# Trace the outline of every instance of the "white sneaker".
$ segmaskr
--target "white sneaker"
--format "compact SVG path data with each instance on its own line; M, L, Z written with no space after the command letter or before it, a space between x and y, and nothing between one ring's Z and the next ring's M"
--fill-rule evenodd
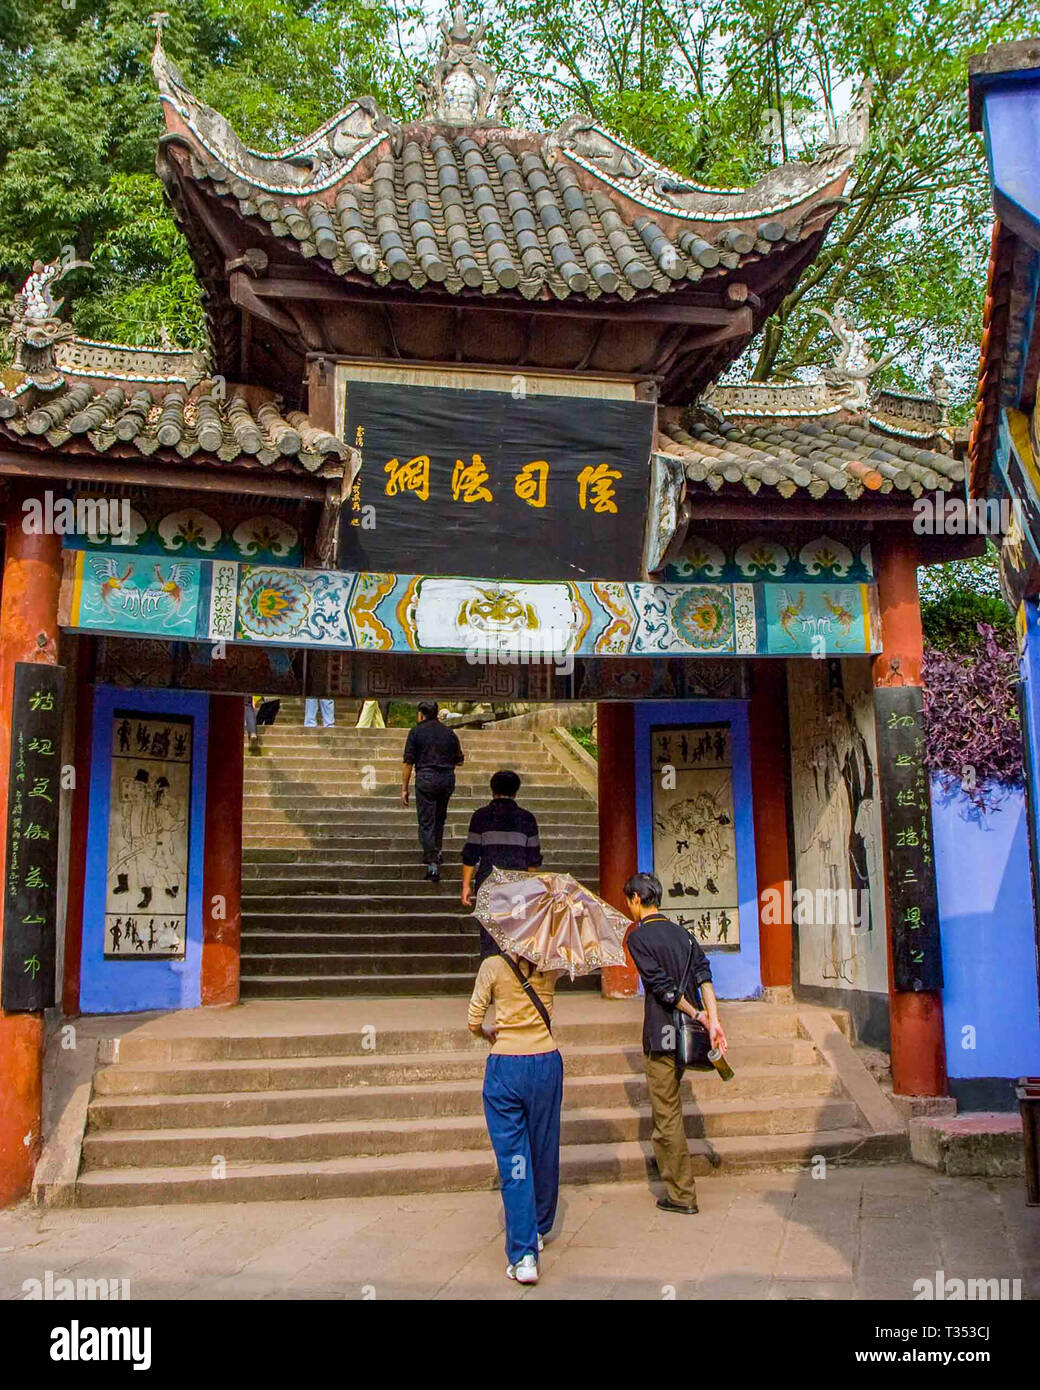
M539 1244L537 1246L539 1254L543 1251L544 1247L544 1241L542 1235L539 1235L537 1239Z
M511 1264L507 1265L507 1277L514 1279L521 1284L532 1285L538 1283L538 1266L535 1256L531 1254L525 1254L515 1265Z

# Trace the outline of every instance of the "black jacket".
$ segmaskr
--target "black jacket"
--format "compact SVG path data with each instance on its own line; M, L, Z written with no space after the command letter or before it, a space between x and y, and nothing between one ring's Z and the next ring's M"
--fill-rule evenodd
M673 1025L672 1013L681 994L696 1006L696 989L712 979L710 965L701 947L687 931L661 914L645 918L627 937L626 944L638 969L645 991L643 1037L643 1052L674 1052L674 1036L669 1046L662 1030ZM679 985L690 962L684 985Z
M424 720L411 728L407 737L403 754L403 763L414 765L417 778L420 773L435 771L440 772L453 771L455 766L464 762L464 756L456 733L437 719Z

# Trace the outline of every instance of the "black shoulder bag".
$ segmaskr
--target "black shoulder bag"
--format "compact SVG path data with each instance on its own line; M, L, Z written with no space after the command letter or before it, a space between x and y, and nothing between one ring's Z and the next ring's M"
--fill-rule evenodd
M552 1031L550 1016L543 1002L530 982L529 977L525 977L518 964L511 956L503 952L502 954L539 1014L551 1037Z
M673 1012L673 1023L675 1031L675 1053L677 1064L681 1070L689 1069L705 1071L715 1070L708 1056L711 1046L709 1033L702 1023L677 1008ZM680 983L680 996L683 996L685 983L693 957L693 941L691 937L689 955ZM698 990L695 1002L699 1005L700 1001Z

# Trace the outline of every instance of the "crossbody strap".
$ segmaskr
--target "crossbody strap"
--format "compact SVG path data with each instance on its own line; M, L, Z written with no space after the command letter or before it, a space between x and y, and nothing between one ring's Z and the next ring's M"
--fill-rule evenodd
M552 1029L550 1017L543 1002L530 982L529 978L525 977L518 964L509 955L502 953L505 960L510 967L536 1009L550 1034L552 1037Z

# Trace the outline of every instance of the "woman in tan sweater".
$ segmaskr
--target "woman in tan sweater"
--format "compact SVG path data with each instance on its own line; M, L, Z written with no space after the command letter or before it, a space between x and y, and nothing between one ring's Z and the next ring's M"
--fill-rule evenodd
M497 1159L505 1214L507 1276L527 1285L538 1282L538 1254L555 1218L559 1184L560 1117L563 1076L562 1059L551 1033L554 988L563 971L541 973L527 961L512 954L488 956L480 965L469 1007L469 1029L492 1044L485 1071L483 1104L490 1137ZM485 1027L485 1017L492 1004L495 1010L495 1026Z

